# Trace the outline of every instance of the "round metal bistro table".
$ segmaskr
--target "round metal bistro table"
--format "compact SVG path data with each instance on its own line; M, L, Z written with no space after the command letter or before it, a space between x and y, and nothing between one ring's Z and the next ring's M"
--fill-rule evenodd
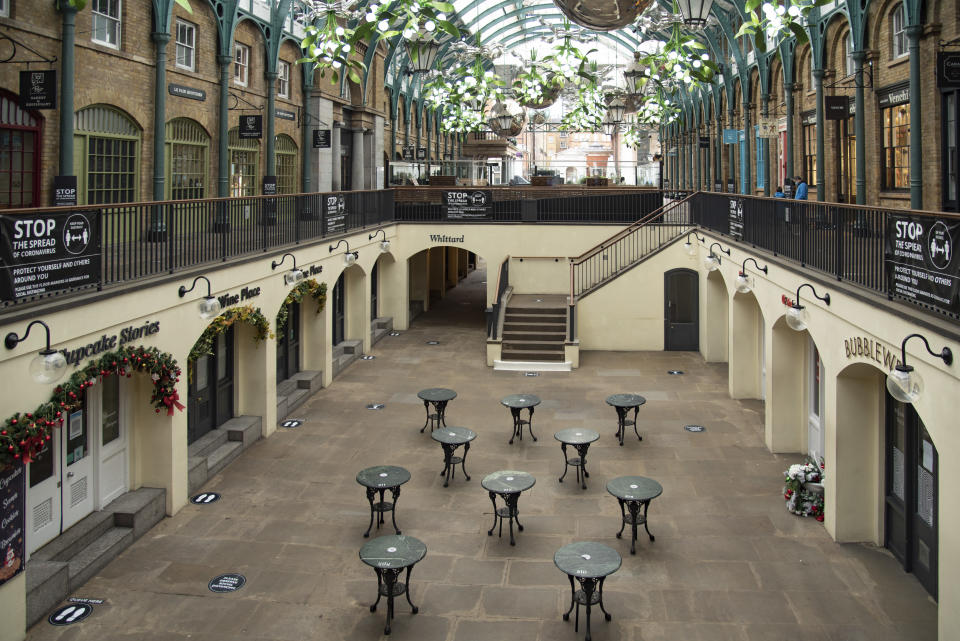
M410 480L411 476L407 469L396 466L374 466L361 471L356 475L357 482L366 488L366 494L371 510L370 523L364 537L368 537L376 515L377 529L384 523L384 512L391 512L392 522L397 535L402 534L395 521L396 504L400 494L400 486ZM392 501L384 501L384 495L388 489L392 495ZM379 501L374 500L379 492Z
M413 566L426 556L427 549L424 543L416 538L409 536L386 535L374 539L364 544L359 553L360 559L375 570L378 582L378 594L376 602L370 606L370 611L375 612L381 598L387 596L387 614L384 634L390 635L390 623L394 616L394 597L404 594L415 615L420 610L410 601L409 586L410 577ZM404 582L398 581L398 577L405 568L406 576Z
M423 402L426 410L426 420L424 426L420 429L421 434L429 424L432 431L441 425L446 426L445 419L445 411L448 402L456 398L457 394L454 390L445 388L430 388L419 391L417 395ZM431 413L431 404L434 410Z
M563 474L558 481L562 483L570 465L577 469L577 481L581 483L582 489L586 489L585 479L590 476L585 467L587 452L590 444L599 439L599 432L582 428L571 428L556 432L554 438L560 442L565 461L565 466ZM574 457L567 457L567 445L571 445L577 450L578 456Z
M646 404L646 399L638 394L628 393L617 393L606 398L606 404L613 406L616 410L618 418L618 427L616 435L618 437L620 446L623 446L626 427L632 425L639 440L642 441L642 437L637 430L637 415L640 406ZM633 419L628 419L628 415L631 408L633 411Z
M663 489L659 482L652 479L640 476L625 476L612 479L607 484L607 491L617 499L619 503L623 522L620 531L615 535L620 539L624 528L629 523L632 527L631 554L635 554L635 547L638 525L643 525L651 542L655 541L655 537L649 530L647 522L647 514L650 502L662 494Z
M431 432L431 437L442 445L444 456L444 469L439 473L445 476L444 487L448 487L450 478L454 476L456 464L460 463L465 480L469 481L470 477L465 469L465 460L470 448L470 442L476 438L476 432L464 427L444 427ZM464 446L463 457L455 456L455 450L461 446Z
M579 609L582 604L586 607L586 641L591 639L590 623L591 607L598 604L605 615L605 621L610 621L612 617L604 608L602 591L605 578L614 573L620 568L622 561L620 554L609 546L595 542L576 542L558 549L554 557L555 566L568 575L571 588L571 606L563 615L563 620L568 622L570 611L576 606L575 632L579 629ZM574 579L580 584L580 590L575 590Z
M535 485L536 479L528 473L520 471L507 471L494 472L488 475L481 482L482 487L488 491L493 507L494 519L493 524L487 534L491 537L499 522L499 532L498 536L502 536L502 525L504 519L508 520L511 546L515 545L513 526L515 520L518 530L522 532L523 528L518 519L518 501L521 493ZM498 509L496 499L498 495L505 505Z
M522 429L524 425L527 425L530 435L535 443L539 439L532 433L532 416L534 412L534 407L541 403L541 399L535 395L531 394L513 394L505 397L501 400L501 404L510 409L513 420L513 431L509 444L513 444L515 438L519 437L522 441ZM521 412L524 408L528 410L528 417L526 421L521 418Z

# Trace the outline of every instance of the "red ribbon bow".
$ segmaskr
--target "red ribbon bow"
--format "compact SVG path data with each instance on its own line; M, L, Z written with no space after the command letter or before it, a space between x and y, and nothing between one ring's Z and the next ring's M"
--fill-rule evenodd
M179 394L175 390L172 395L164 396L163 401L167 408L167 416L172 416L174 413L174 406L178 410L182 411L185 407L184 405L179 402Z

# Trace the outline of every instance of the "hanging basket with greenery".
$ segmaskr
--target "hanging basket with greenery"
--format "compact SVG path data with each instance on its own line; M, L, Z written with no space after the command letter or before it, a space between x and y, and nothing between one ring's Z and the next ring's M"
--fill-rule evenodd
M317 315L325 308L327 292L327 287L326 283L319 283L314 279L308 279L301 282L291 289L280 308L276 318L275 326L278 330L286 325L289 312L290 305L294 303L300 303L306 295L311 298L317 303Z
M258 343L272 336L268 319L263 314L259 308L255 308L251 305L230 308L218 316L211 322L198 339L191 350L188 357L190 362L194 362L200 357L214 354L213 349L218 336L236 323L241 322L251 325L255 328L256 332L254 339Z

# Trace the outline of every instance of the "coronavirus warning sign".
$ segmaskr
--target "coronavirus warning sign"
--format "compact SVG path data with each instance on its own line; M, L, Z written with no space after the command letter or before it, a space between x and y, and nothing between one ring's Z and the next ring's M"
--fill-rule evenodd
M28 215L0 215L0 294L3 300L18 300L63 290L100 284L101 265L99 211L73 211L69 212L47 211Z
M958 298L960 263L954 251L960 241L960 220L890 214L888 218L886 265L890 291L894 295L950 313L960 313L960 302Z

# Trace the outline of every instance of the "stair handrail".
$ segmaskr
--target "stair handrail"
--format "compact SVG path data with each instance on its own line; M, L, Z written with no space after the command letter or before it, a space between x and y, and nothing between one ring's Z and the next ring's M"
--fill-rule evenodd
M495 341L497 338L500 314L500 310L504 294L509 285L509 266L510 256L507 255L499 267L497 276L496 289L496 298L492 306L488 311L488 338Z
M693 198L700 192L691 192L680 200L674 200L663 205L604 241L587 250L578 256L570 259L570 292L569 301L572 308L580 298L575 291L575 268L589 259L607 249L628 236L682 205L691 203Z

